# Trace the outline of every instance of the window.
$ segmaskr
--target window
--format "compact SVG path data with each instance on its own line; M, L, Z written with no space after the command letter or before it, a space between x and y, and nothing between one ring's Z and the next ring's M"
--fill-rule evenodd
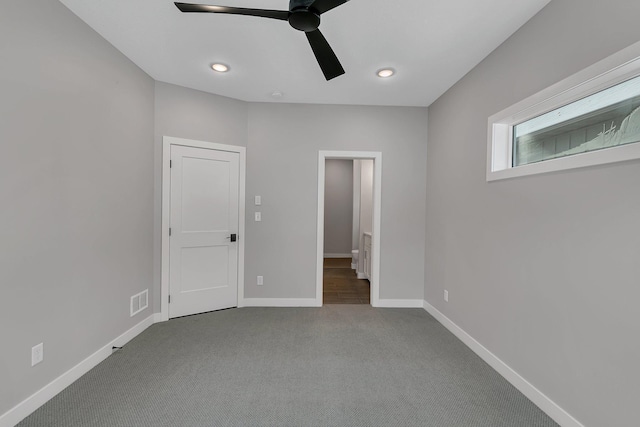
M640 42L491 117L489 122L487 181L640 158Z
M512 140L513 166L519 166L560 157L598 150L606 148L640 141L640 76L620 84L514 126Z

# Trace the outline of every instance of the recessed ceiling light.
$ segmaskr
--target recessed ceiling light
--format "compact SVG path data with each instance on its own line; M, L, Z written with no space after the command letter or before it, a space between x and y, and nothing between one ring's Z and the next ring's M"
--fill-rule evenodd
M391 68L385 68L377 71L377 76L381 78L387 78L392 76L395 74L395 70Z
M215 71L220 73L224 73L228 71L229 71L229 67L227 65L220 63L215 63L211 65L211 68Z

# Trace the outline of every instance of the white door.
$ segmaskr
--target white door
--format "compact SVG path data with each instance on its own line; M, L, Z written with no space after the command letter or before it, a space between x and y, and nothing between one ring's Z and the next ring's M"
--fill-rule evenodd
M171 170L169 274L169 317L171 318L237 306L238 284L238 251L237 236L239 221L239 153L171 145Z

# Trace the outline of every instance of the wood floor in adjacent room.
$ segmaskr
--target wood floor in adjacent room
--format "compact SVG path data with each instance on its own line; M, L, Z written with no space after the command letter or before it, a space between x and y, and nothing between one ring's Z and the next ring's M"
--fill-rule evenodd
M358 279L355 270L351 270L351 258L344 258L334 259L324 258L323 281L323 304L370 304L370 284L368 280L364 279Z

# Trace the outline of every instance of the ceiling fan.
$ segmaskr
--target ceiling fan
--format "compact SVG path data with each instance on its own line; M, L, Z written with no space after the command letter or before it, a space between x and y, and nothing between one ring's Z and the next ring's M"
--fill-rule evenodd
M343 68L333 50L319 29L321 15L345 3L350 0L289 0L289 11L244 8L183 3L175 2L176 7L183 12L210 13L221 13L254 16L288 21L294 29L305 32L308 40L325 77L328 81L345 73Z

